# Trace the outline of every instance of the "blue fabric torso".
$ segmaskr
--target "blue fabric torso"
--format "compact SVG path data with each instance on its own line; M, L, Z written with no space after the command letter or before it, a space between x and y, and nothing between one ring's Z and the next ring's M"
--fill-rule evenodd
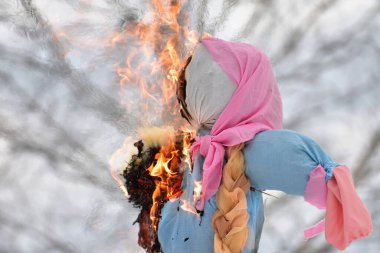
M245 172L252 186L260 190L279 190L289 194L303 195L308 179L309 174L319 163L325 168L336 165L317 143L305 136L296 132L287 130L269 130L257 134L254 139L246 143L244 150L245 162ZM216 209L215 195L206 203L202 220L196 215L180 208L182 201L178 199L167 202L162 210L162 218L159 225L158 236L164 253L188 253L192 252L203 253L214 252L214 232L212 226L212 217ZM253 253L257 252L264 220L263 202L261 193L251 191L247 193L248 211L250 216L249 223L250 234L243 253ZM194 180L200 180L202 173L203 158L198 154L195 160L192 173L186 170L183 182L184 192L180 199L191 201L194 187Z

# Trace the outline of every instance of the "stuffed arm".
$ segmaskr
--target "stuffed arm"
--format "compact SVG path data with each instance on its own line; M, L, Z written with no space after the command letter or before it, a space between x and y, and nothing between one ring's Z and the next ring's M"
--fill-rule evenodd
M369 235L372 230L371 219L368 211L356 193L351 175L347 168L334 162L322 149L316 142L305 136L289 130L271 130L259 133L252 141L247 143L245 150L246 173L253 187L260 190L279 190L289 194L304 196L305 200L321 209L326 209L326 220L305 231L305 236L309 238L321 232L326 231L326 240L339 249L345 249L353 240Z

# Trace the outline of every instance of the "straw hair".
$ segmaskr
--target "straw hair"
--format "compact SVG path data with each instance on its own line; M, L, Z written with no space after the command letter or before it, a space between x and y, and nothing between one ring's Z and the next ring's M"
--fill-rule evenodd
M247 208L247 201L246 194L250 188L250 184L244 172L245 168L244 157L243 152L244 144L240 144L227 149L228 160L223 169L223 173L222 182L217 193L217 208L218 208L213 217L213 227L215 232L214 239L214 251L217 253L238 253L242 252L248 237L248 228L249 214Z
M175 131L173 127L144 127L146 128L141 128L137 131L139 136L142 140L145 146L145 148L166 146L173 142L173 141L175 137Z

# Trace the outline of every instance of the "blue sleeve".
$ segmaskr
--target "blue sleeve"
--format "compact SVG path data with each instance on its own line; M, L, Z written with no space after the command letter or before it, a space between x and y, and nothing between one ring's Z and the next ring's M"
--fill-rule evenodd
M257 134L255 138L246 144L244 151L245 155L246 169L246 174L250 181L252 186L260 190L279 190L289 194L300 195L304 195L309 173L320 163L325 168L336 165L321 147L313 140L303 135L293 131L285 130L269 130Z

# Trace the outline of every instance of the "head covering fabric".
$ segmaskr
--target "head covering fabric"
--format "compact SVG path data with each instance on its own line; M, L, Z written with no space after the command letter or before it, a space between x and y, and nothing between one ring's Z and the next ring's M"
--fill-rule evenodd
M218 190L221 180L223 162L225 151L225 147L233 146L253 139L256 134L264 130L277 129L282 128L282 107L280 94L273 73L270 61L264 53L255 47L246 43L228 42L220 39L212 38L206 38L201 41L203 46L207 49L213 60L217 63L236 86L236 89L228 103L211 129L211 134L196 138L191 150L193 154L198 152L206 158L203 166L202 189L201 199L197 204L197 210L203 210L205 202L213 196Z
M191 123L194 127L211 129L236 90L236 86L217 63L213 59L204 45L199 44L194 51L192 58L186 69L186 73L185 75L187 83L186 88L186 98L185 100L188 111L192 117Z

